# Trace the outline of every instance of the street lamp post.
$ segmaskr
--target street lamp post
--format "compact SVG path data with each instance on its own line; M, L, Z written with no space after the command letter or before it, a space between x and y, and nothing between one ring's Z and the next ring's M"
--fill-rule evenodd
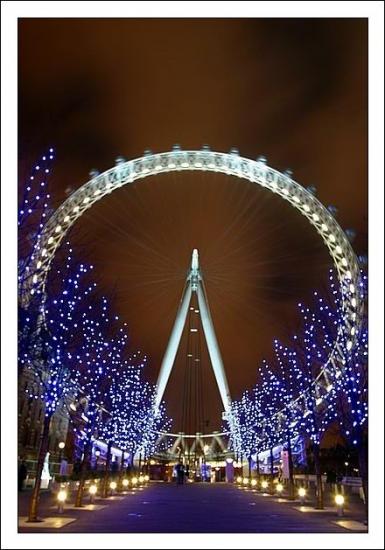
M58 445L59 449L59 462L60 464L62 460L62 456L63 450L65 447L65 442L61 441Z
M98 466L98 460L100 456L100 450L98 449L96 449L95 452L96 459L95 464L95 469L97 472Z

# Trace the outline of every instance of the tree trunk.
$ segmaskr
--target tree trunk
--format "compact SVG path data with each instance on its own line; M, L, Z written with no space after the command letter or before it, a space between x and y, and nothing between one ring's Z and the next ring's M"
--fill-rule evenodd
M364 491L365 507L366 517L368 517L368 463L367 450L366 446L362 440L362 437L359 441L358 456L359 472L361 477L362 483L363 493Z
M256 459L256 463L257 475L258 483L260 479L260 470L259 459L259 455L257 452Z
M248 470L249 478L251 478L251 460L252 460L251 456L248 456Z
M118 479L118 483L117 488L118 486L118 492L121 492L122 490L122 481L125 474L124 469L124 452L122 449L122 453L119 468Z
M111 454L112 442L108 443L106 461L105 466L105 470L103 484L103 489L102 493L104 499L108 496L108 486L109 470L111 459Z
M322 475L320 463L319 450L319 443L313 443L313 449L314 461L316 476L316 509L323 509L324 507L323 489L322 480Z
M139 456L139 474L141 474L141 470L142 458L142 453L140 453Z
M288 434L287 442L288 448L288 456L289 478L289 493L288 497L290 500L294 500L294 472L292 455L292 451L290 434Z
M91 452L90 453L92 444L89 440L86 444L84 450L84 454L81 466L81 471L78 489L77 492L75 504L75 507L82 507L82 502L84 491L85 482L87 470L87 466Z
M38 504L40 495L41 479L45 458L48 449L49 433L50 426L51 416L47 417L44 417L43 429L41 434L41 438L39 451L36 469L36 476L35 483L30 502L28 520L28 522L38 522L39 520L37 516L38 512Z
M274 492L274 463L273 448L270 448L270 493L273 494Z

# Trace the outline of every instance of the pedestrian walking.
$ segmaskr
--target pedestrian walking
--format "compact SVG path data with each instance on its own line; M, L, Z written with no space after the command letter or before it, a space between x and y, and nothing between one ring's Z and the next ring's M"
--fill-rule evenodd
M177 484L179 485L183 484L184 480L185 471L182 463L178 463L176 467L177 479Z

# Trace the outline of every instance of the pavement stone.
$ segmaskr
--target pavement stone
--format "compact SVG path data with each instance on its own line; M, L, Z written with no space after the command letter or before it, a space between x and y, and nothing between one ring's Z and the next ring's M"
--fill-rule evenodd
M137 491L133 494L127 494L118 499L95 499L95 504L103 504L105 508L85 513L71 508L71 517L76 517L76 521L53 531L63 533L209 533L344 533L353 532L337 522L339 516L330 512L321 514L311 509L304 513L295 509L292 501L279 502L274 498L267 498L255 491L240 489L235 485L223 483L191 483L181 486L171 483L151 483L141 491ZM362 509L345 510L344 521L360 522L362 527L364 518ZM40 511L42 516L46 510L48 516L52 516L53 495L42 495ZM19 511L20 515L26 515L28 500L24 494L20 500ZM25 523L19 532L32 531ZM41 530L36 526L33 532ZM47 532L47 528L40 531Z

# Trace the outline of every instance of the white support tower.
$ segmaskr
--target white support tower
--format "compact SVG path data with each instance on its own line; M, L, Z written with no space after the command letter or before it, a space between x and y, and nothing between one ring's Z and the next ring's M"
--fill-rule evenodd
M173 366L187 316L189 306L191 301L192 293L196 293L197 295L203 329L206 340L210 358L224 408L226 413L230 410L231 399L222 359L217 341L211 316L204 287L202 275L199 266L199 261L198 250L194 249L192 255L191 266L186 279L186 283L172 331L163 359L157 383L157 392L156 396L155 407L158 408L161 402Z

